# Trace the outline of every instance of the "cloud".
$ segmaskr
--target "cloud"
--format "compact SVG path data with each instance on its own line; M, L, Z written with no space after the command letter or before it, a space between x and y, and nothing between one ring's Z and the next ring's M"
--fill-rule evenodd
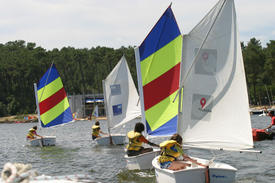
M98 46L105 46L117 48L130 45L139 45L171 2L171 0L107 0L9 0L2 3L0 7L0 39L2 43L20 39L29 42L34 42L47 49L60 48L67 46L72 46L78 48L88 48ZM235 0L241 40L246 41L256 35L264 39L269 40L274 37L275 13L273 9L275 6L275 0L241 0L243 1ZM197 0L193 1L187 0L172 0L172 7L182 34L187 34L205 15L217 2L217 0Z

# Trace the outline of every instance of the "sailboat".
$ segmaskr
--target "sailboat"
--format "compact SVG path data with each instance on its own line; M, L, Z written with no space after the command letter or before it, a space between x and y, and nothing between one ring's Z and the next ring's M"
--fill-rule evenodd
M139 95L138 94L127 63L126 59L123 55L120 60L103 82L104 101L107 120L108 132L109 136L105 136L96 139L97 144L102 145L108 145L112 144L117 145L125 144L125 138L126 138L125 134L111 134L111 130L117 128L130 122L141 115L139 99Z
M151 137L158 137L169 136L177 132L178 103L173 101L179 87L180 70L182 45L182 36L173 13L171 7L169 6L152 29L140 46L135 49L136 63L139 90L141 102L142 114L142 122L145 123L147 135ZM125 156L128 169L147 169L152 168L152 160L160 153L159 149L152 152L146 153L136 156L130 156L132 157Z
M38 117L39 127L46 128L64 124L73 121L71 110L63 84L58 72L54 64L53 63L47 71L42 77L38 83L38 84L34 83L34 87L36 102ZM56 136L43 136L43 138L38 138L30 141L31 146L54 146L56 142Z
M98 105L95 105L94 109L91 116L91 120L95 121L99 116L98 109Z
M242 151L247 151L253 147L253 143L251 131L251 125L246 80L236 18L236 14L234 0L220 0L189 34L183 36L183 58L181 70L181 76L179 97L180 105L179 104L178 132L183 138L183 144L188 147L217 150ZM157 157L152 161L155 170L157 182L197 182L195 183L205 182L206 175L205 168L194 164L182 170L174 171L160 168ZM209 177L211 183L217 182L224 183L234 182L237 169L230 165L209 160L195 158L199 162L209 166Z

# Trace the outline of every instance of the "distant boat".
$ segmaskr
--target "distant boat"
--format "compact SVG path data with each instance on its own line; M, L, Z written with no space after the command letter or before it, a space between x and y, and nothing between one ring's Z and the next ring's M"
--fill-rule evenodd
M263 116L267 116L269 111L275 111L275 109L274 108L262 109L255 109L251 108L249 109L250 113L250 114L255 115Z
M263 115L264 111L261 109L254 109L250 108L250 110L249 108L250 114L255 115Z
M95 122L98 118L99 116L98 109L98 105L95 105L95 106L92 112L91 116L91 120Z
M193 29L189 34L183 36L183 56L182 60L179 96L178 125L177 131L183 138L183 146L185 147L206 149L213 150L245 151L253 147L253 143L251 131L251 122L249 112L248 98L244 67L236 20L235 4L233 0L220 0L210 11ZM153 161L156 177L158 183L174 182L199 183L203 183L207 181L213 183L230 183L235 181L236 168L230 165L209 160L193 157L199 162L209 166L209 169L187 161L184 163L189 163L190 167L176 171L160 168L157 156Z
M99 117L98 110L98 105L96 105L92 113L92 117L97 118Z
M139 97L126 60L123 55L120 60L103 82L104 100L106 114L107 118L108 136L104 136L96 139L97 144L102 145L108 145L113 144L118 145L125 144L125 140L126 136L125 134L112 134L111 130L119 127L130 122L141 115Z
M56 68L53 63L48 70L43 76L40 80L38 84L34 83L34 86L36 102L38 117L39 126L43 128L54 127L52 126L62 125L69 122L73 121L72 113L62 81ZM45 136L42 138L38 138L30 141L31 146L51 146L55 145L56 141L56 136Z

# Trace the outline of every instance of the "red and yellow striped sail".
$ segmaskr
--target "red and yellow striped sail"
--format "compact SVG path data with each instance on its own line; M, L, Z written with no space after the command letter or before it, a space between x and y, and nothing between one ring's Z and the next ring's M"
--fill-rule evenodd
M56 68L54 64L53 64L51 68L46 72L37 85L37 96L39 107L40 118L42 127L49 127L69 122L73 120L71 111L69 103L67 98L66 93L64 88L60 77Z
M139 82L143 85L139 88L141 96L141 102L143 110L143 114L145 117L147 133L151 135L169 135L177 132L177 127L178 101L173 102L174 99L179 88L180 66L182 55L182 37L173 13L171 7L169 6L143 42L136 50L136 59L137 71Z

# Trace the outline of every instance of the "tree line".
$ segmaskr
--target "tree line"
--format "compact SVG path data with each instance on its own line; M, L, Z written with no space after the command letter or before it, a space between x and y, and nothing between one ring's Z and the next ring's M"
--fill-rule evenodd
M102 80L107 76L123 55L126 57L130 71L135 82L137 84L136 68L134 50L134 46L122 47L118 49L103 47L97 47L78 49L71 47L65 47L58 49L47 50L41 47L37 47L35 43L28 43L22 40L10 42L0 45L0 116L34 113L36 108L33 83L37 83L53 62L56 66L61 77L66 91L69 95L74 94L91 94L102 93ZM253 105L268 105L274 100L275 90L275 41L271 40L263 49L259 40L252 38L246 45L242 43L242 47L250 104Z

